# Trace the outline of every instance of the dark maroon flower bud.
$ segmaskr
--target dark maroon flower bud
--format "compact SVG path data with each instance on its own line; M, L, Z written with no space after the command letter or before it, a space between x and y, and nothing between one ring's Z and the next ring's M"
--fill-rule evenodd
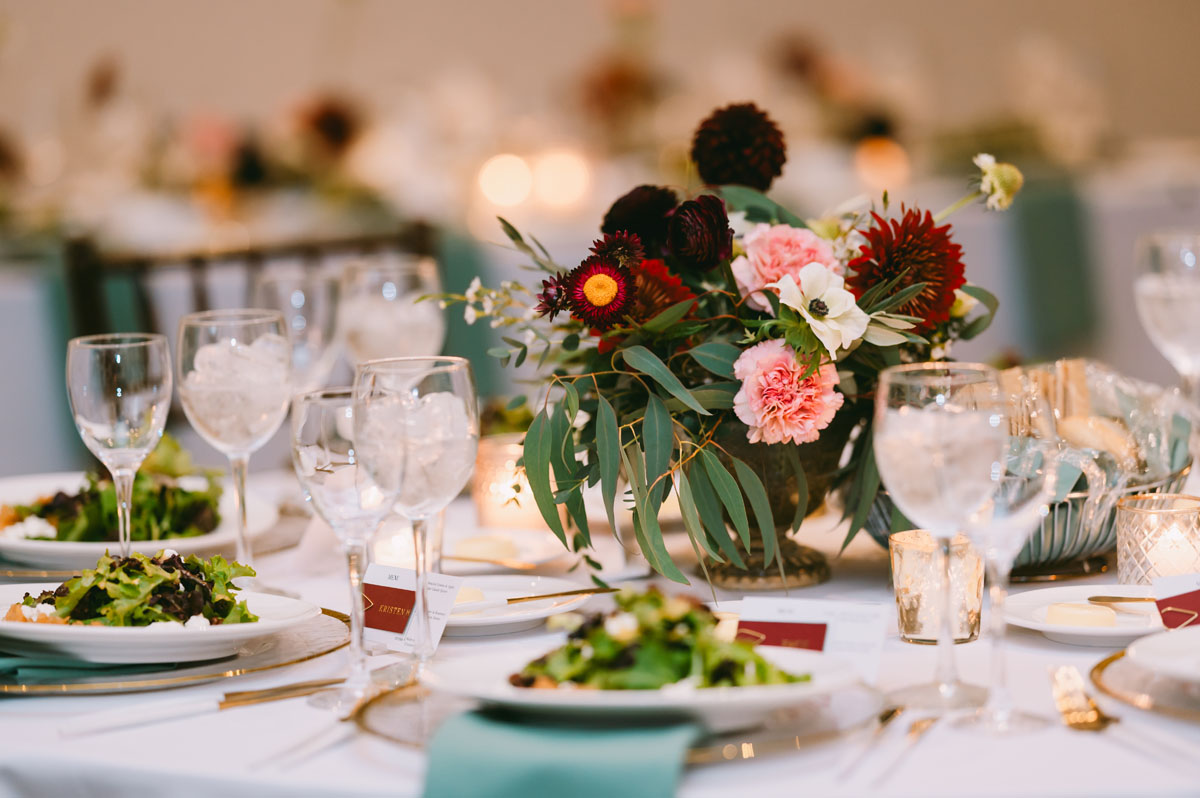
M601 229L602 233L613 234L624 231L638 236L647 256L652 258L661 256L666 239L669 216L678 204L678 199L672 190L660 186L643 185L635 188L614 202L604 217Z
M538 302L534 309L539 316L548 316L552 322L558 313L566 310L568 301L567 290L567 276L563 273L542 281L543 290L535 296Z
M716 266L731 256L733 235L723 201L714 195L702 195L696 199L682 203L675 211L671 218L668 230L668 250L678 264L693 270L706 271Z

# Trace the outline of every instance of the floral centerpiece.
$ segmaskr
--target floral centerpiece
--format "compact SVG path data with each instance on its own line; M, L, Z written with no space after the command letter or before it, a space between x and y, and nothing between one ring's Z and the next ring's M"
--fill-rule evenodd
M871 448L870 408L879 371L894 363L947 358L954 341L975 337L987 327L998 304L992 294L967 282L961 250L944 219L947 214L980 198L992 209L1006 209L1023 181L1018 169L981 154L975 190L942 213L889 205L886 193L875 207L842 209L824 219L804 220L763 194L782 170L787 153L783 136L770 117L750 103L719 109L696 132L690 154L705 188L687 196L662 186L638 186L616 201L605 215L591 252L574 268L561 267L538 241L500 220L509 239L544 274L539 291L509 281L494 290L474 282L465 294L445 297L463 303L468 322L484 317L507 334L491 354L519 366L533 353L545 370L548 389L525 438L523 460L532 493L547 524L570 548L586 552L591 543L583 490L598 485L612 527L621 495L631 505L633 533L650 566L668 579L688 581L664 546L658 514L670 491L678 496L682 519L708 579L745 587L807 583L828 576L824 560L788 537L834 485L843 485L851 537L861 529L880 486Z

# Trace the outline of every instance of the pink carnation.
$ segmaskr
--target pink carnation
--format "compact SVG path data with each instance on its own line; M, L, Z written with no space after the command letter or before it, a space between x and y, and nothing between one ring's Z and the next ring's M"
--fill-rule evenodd
M763 442L771 444L789 441L799 444L818 440L820 430L827 428L845 398L833 388L838 382L837 369L828 362L807 378L801 379L805 367L795 351L782 340L775 339L759 343L742 353L734 365L735 376L743 382L734 399L734 409L737 417L749 427L748 438L751 443Z
M741 294L748 297L747 304L759 310L769 311L770 306L762 294L753 294L786 275L792 275L799 283L799 271L812 262L820 263L839 275L844 274L844 267L836 257L830 244L810 230L783 225L758 224L744 236L743 244L747 254L737 257L730 265Z

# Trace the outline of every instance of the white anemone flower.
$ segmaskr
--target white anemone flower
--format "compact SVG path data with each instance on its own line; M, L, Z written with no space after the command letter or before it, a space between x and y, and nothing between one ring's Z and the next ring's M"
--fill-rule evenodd
M799 312L810 326L816 336L834 358L840 348L847 348L862 337L871 319L856 303L854 295L844 287L844 278L834 273L821 263L813 262L802 268L798 274L799 283L790 275L786 275L770 286L779 290L780 302Z

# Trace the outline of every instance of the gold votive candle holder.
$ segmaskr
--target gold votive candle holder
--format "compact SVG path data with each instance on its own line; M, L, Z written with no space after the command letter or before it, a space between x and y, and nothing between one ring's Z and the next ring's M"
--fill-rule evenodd
M1200 572L1200 497L1181 494L1139 494L1118 500L1115 516L1118 563L1118 580L1121 584L1148 585L1154 578Z
M889 535L889 548L895 597L897 602L899 635L906 642L922 644L936 644L940 628L944 603L942 588L944 576L940 542L926 530L908 530ZM979 637L984 581L984 564L966 537L960 534L955 536L951 544L950 585L955 643L971 642Z

